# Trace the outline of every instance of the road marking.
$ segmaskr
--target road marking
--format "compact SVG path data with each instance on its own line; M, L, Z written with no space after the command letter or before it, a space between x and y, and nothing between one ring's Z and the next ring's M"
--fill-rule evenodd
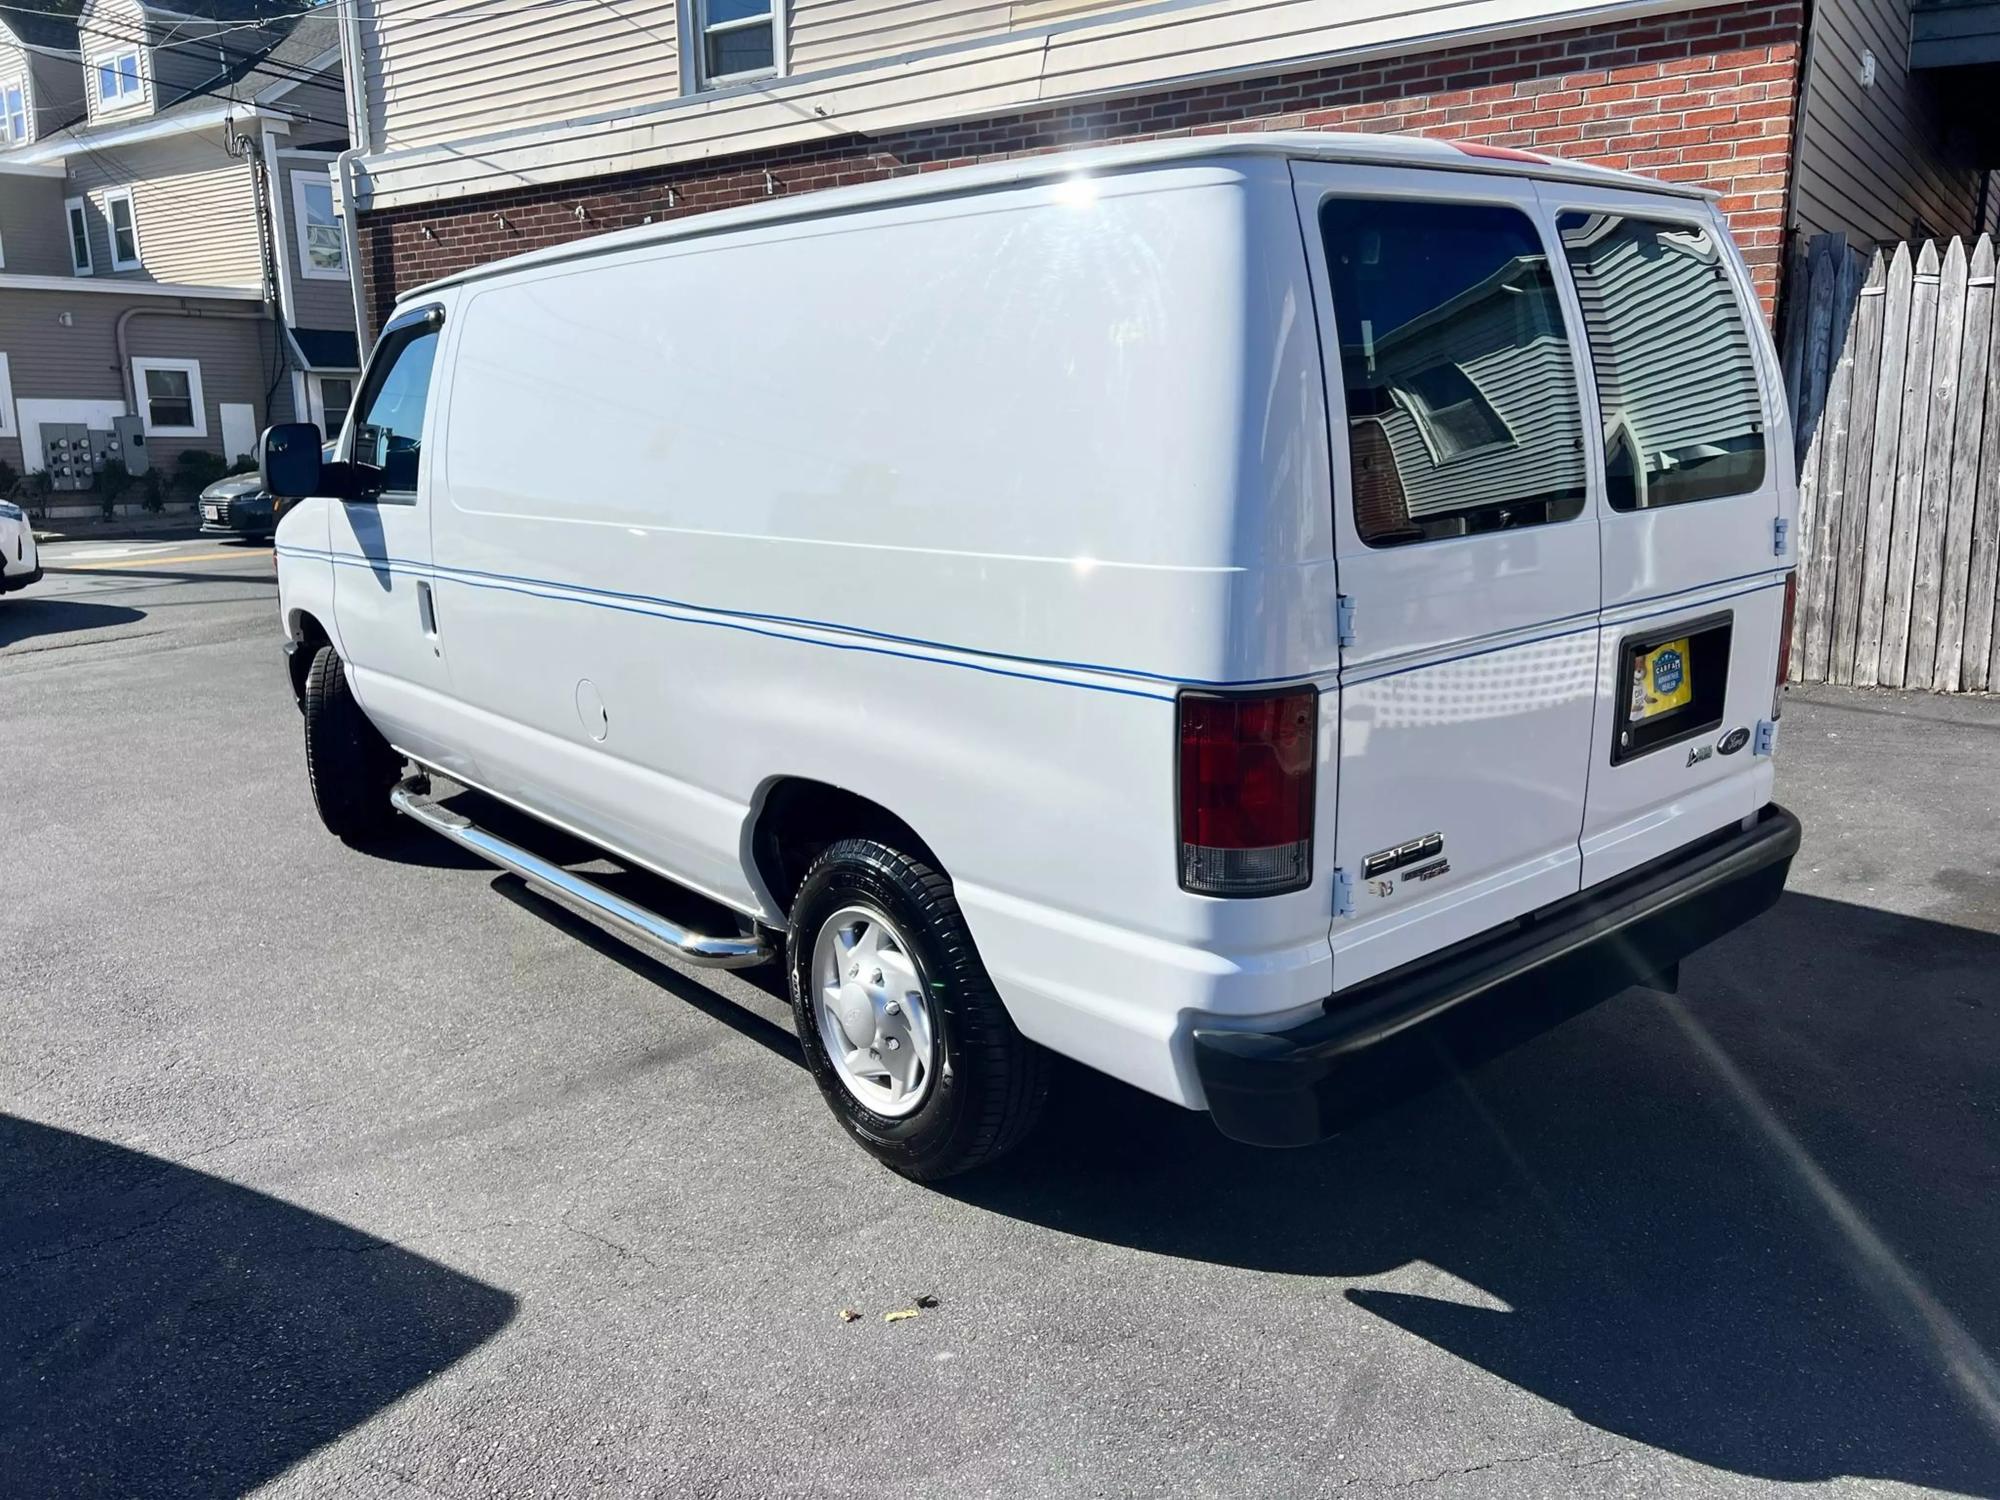
M184 555L156 555L122 561L106 561L83 567L73 567L69 571L103 571L116 569L147 568L169 563L192 563L236 558L245 559L258 559L262 554L242 549ZM72 563L76 559L66 559Z

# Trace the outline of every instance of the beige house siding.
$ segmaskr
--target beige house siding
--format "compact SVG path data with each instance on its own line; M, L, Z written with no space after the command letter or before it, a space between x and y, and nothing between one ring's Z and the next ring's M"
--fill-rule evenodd
M295 315L293 321L298 326L317 329L347 329L354 325L351 282L306 276L294 217L295 201L292 180L296 173L330 182L327 170L332 158L280 153L278 206L280 218L279 250L286 258L291 280Z
M4 256L4 269L0 274L70 275L64 212L65 183L61 178L10 173L0 169L0 256Z
M1982 172L1953 154L1930 79L1907 71L1910 0L1821 0L1813 7L1794 186L1794 226L1803 234L1841 232L1858 245L1904 240L1919 231L1948 234L1976 230L1981 212ZM1874 54L1875 83L1867 88L1859 81L1865 52Z
M29 52L13 42L4 31L0 31L0 92L9 86L18 85L23 89L28 116L26 123L29 131L28 140L32 140L38 132L39 121L36 116L36 83ZM27 143L24 141L7 141L4 145L11 146Z
M28 50L27 61L31 77L33 119L32 128L37 140L82 117L85 110L80 65L75 56Z
M574 48L620 50L630 59L632 88L608 103L601 92L563 96L542 64L521 51L533 41L452 48L432 28L397 37L394 20L424 8L449 16L454 6L425 0L362 0L374 145L362 164L362 206L378 209L665 166L1040 107L1204 75L1267 72L1338 60L1404 56L1414 47L1537 36L1557 28L1700 10L1707 0L1169 0L1143 5L916 1L891 9L888 0L802 0L794 14L794 62L788 77L752 87L680 96L668 51L652 49L593 3L595 22L563 5L541 13L544 30L567 17ZM869 51L841 52L843 19L860 25L871 13L881 20ZM489 75L521 79L527 96L495 96ZM919 30L963 25L969 34L923 41ZM613 119L577 121L607 107L622 111Z
M119 146L115 154L79 151L68 159L72 195L86 196L96 276L195 285L258 288L263 286L251 163L229 156L219 128ZM107 193L129 185L133 192L143 266L137 271L113 271L106 204Z
M672 97L678 92L676 0L592 0L521 7L514 13L470 0L356 0L367 63L365 77L373 141L386 148L409 146L584 115Z
M126 392L118 358L116 327L120 314L134 306L144 309L127 325L130 355L199 359L208 437L159 439L154 461L170 467L183 447L222 453L220 405L225 401L252 403L260 426L266 419L265 393L276 353L269 321L235 316L258 311L254 303L109 295L99 292L0 289L0 353L6 353L15 402L56 399L126 402ZM18 432L0 438L0 457L19 468L24 464ZM177 308L210 314L199 319L175 315ZM71 315L67 327L59 320L62 313Z

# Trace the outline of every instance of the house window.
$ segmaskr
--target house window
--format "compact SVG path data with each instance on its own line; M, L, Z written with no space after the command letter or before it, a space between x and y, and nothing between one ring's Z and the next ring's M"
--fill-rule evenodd
M88 228L85 199L78 197L65 200L65 209L73 271L77 276L88 276L94 273Z
M324 438L329 441L337 437L343 428L348 411L352 404L354 383L350 377L317 376L315 398L319 409L320 425Z
M700 82L707 86L771 75L782 70L783 39L779 16L780 0L690 0L695 12L697 30L701 41Z
M1440 363L1400 378L1392 393L1411 410L1434 459L1443 462L1513 441L1512 434L1489 400L1463 367L1455 363Z
M207 430L200 364L197 360L166 358L136 358L132 361L134 381L146 435L170 437L207 437Z
M141 96L141 86L137 51L130 51L97 59L95 64L98 96L101 106L118 107Z
M292 174L294 222L301 271L306 277L345 280L346 276L343 235L340 220L335 209L331 183L324 173L296 172Z
M24 86L18 82L10 82L0 89L0 139L12 143L26 142L28 136Z
M115 270L140 269L141 263L132 192L129 188L107 194L105 204L112 250L112 265Z

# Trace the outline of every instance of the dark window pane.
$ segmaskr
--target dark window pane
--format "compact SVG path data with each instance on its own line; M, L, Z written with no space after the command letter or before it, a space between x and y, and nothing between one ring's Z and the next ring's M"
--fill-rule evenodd
M708 60L708 75L713 78L772 69L774 65L772 32L768 26L756 26L720 33L712 33L707 37Z
M1565 520L1580 514L1584 495L1581 419L1574 368L1547 258L1531 222L1519 212L1502 207L1335 198L1322 211L1348 418L1353 500L1358 529L1368 544L1385 546Z
M1606 214L1562 214L1558 226L1582 305L1605 439L1608 498L1615 509L1628 511L1744 493L1761 486L1766 466L1762 408L1751 345L1721 247L1709 231Z
M190 428L195 425L190 380L187 371L167 369L152 369L145 372L150 421L155 427Z
M705 11L705 22L710 25L755 17L769 16L772 12L772 0L707 0Z
M438 338L436 327L423 323L391 334L378 353L356 427L353 460L381 470L381 488L394 491L415 490L420 474L422 431Z

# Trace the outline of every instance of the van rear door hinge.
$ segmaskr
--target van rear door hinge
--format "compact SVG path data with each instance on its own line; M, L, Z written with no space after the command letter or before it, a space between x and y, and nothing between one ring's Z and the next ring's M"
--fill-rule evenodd
M1790 522L1786 519L1780 518L1774 521L1773 536L1773 555L1781 558L1786 556Z
M1337 918L1348 917L1354 915L1355 903L1352 885L1347 872L1343 868L1337 867L1333 871L1333 915Z
M1351 595L1341 594L1337 596L1337 641L1340 646L1347 647L1355 644L1354 620L1355 616L1355 603Z

